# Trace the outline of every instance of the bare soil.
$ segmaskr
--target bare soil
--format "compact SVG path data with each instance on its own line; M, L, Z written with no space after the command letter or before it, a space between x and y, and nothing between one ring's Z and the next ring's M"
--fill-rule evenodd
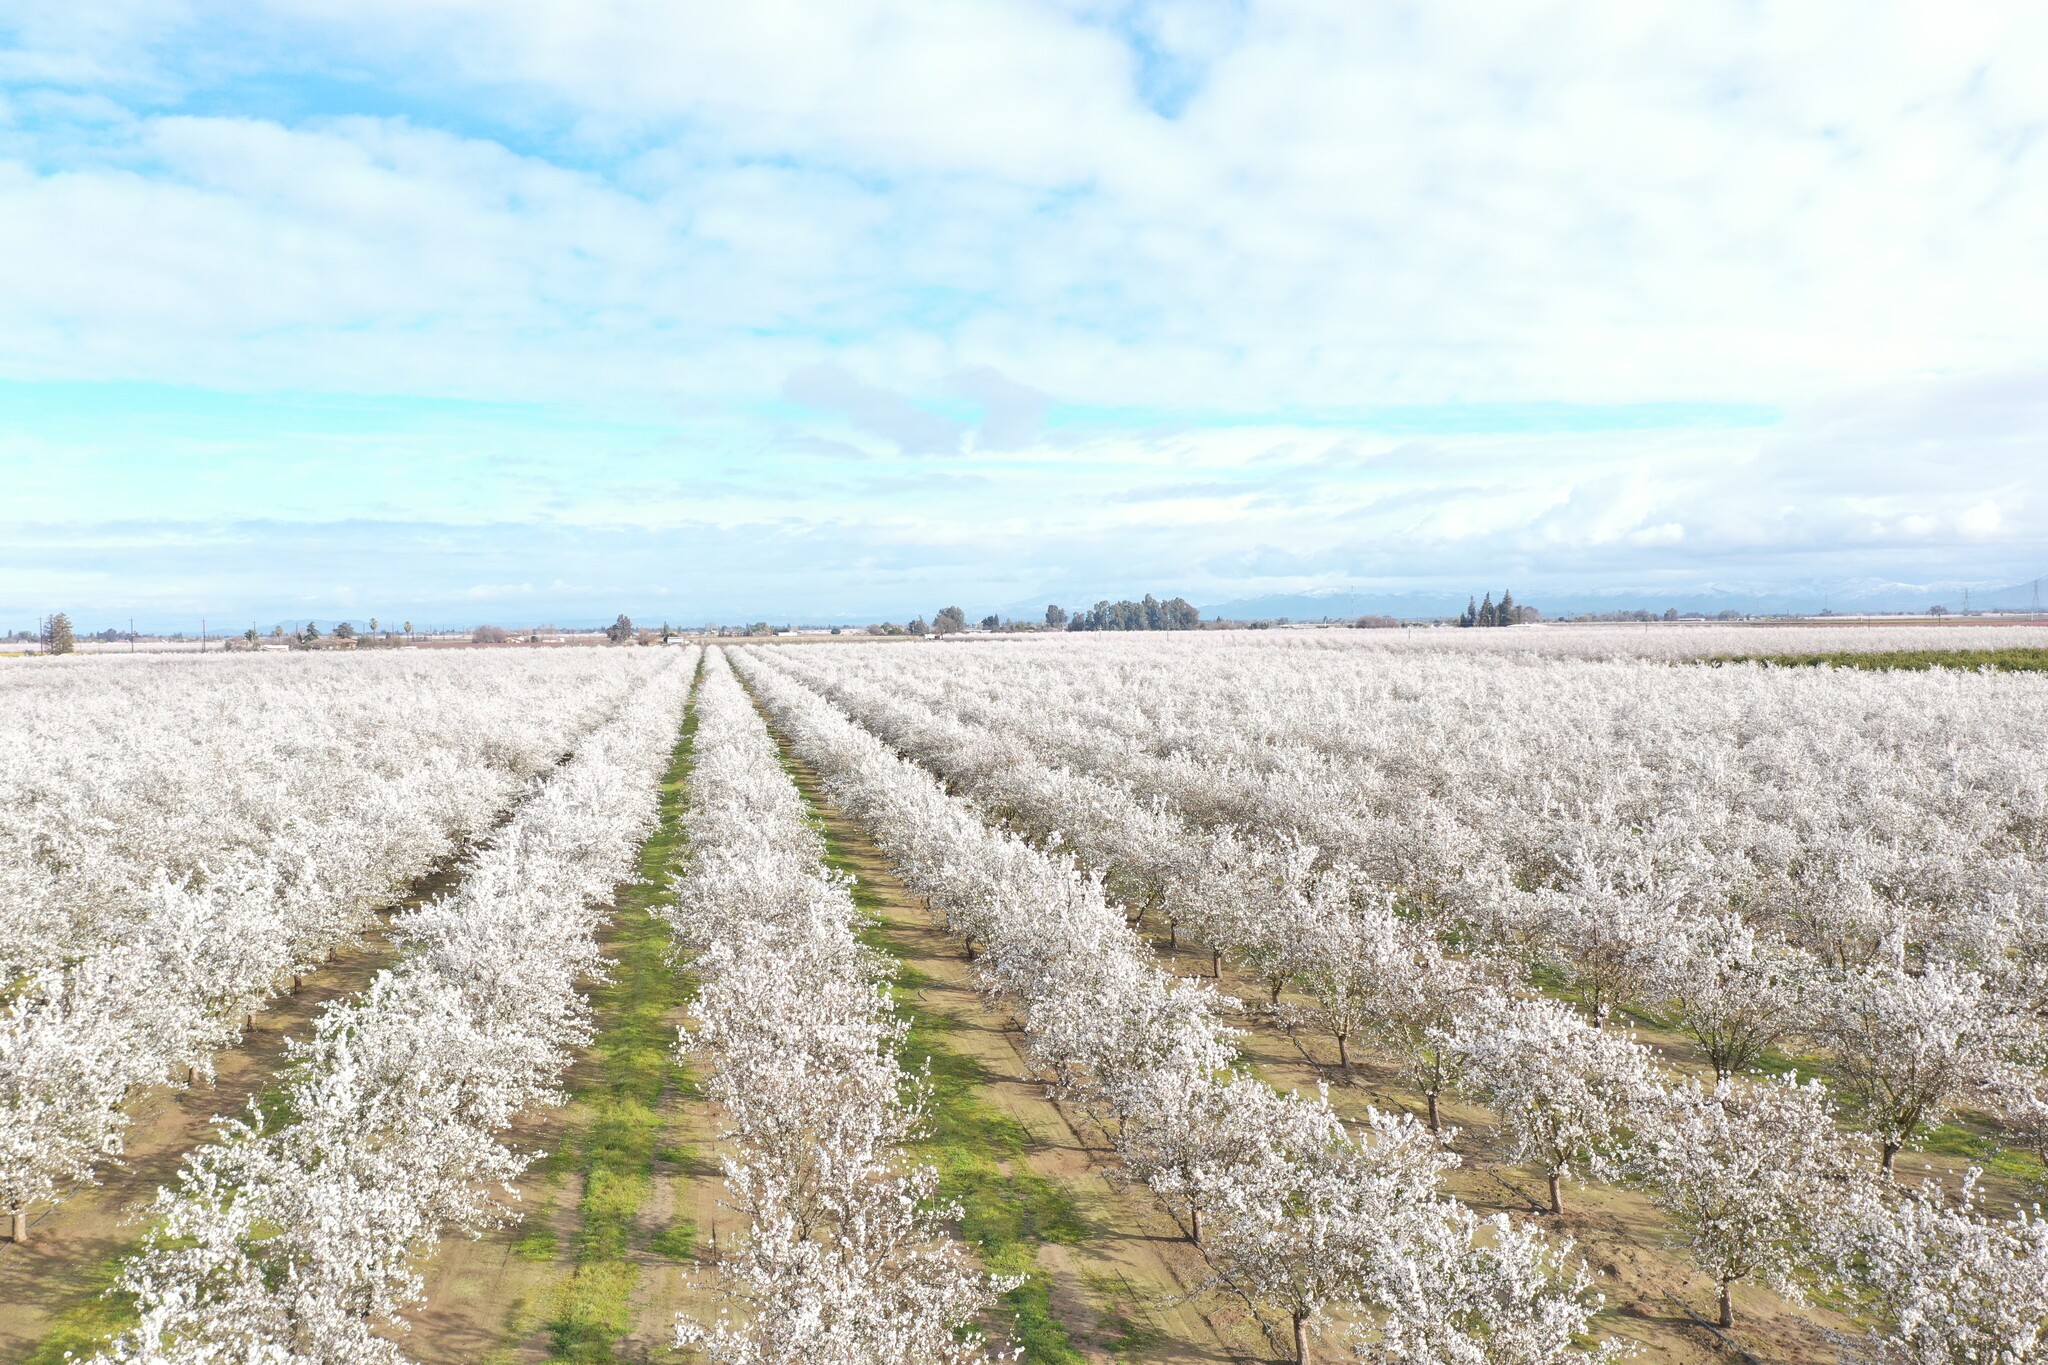
M666 957L667 931L650 910L669 899L686 789L687 751L681 750L665 778L663 824L643 849L639 877L621 888L598 942L613 969L593 993L599 1033L562 1078L569 1105L522 1115L504 1138L512 1150L540 1154L520 1184L521 1215L475 1239L444 1241L423 1272L427 1293L398 1340L422 1365L515 1365L554 1360L651 1363L677 1359L671 1343L676 1313L713 1314L716 1306L704 1288L731 1218L720 1205L721 1173L713 1156L716 1116L668 1054L684 1017L683 988Z
M1852 1321L1818 1305L1796 1306L1764 1287L1737 1286L1733 1293L1737 1326L1725 1331L1712 1327L1717 1307L1713 1284L1686 1261L1661 1213L1636 1191L1607 1184L1565 1184L1563 1218L1549 1214L1546 1181L1536 1170L1504 1165L1487 1111L1446 1096L1441 1104L1442 1120L1465 1164L1447 1182L1452 1192L1481 1214L1506 1213L1572 1239L1605 1301L1599 1327L1607 1333L1638 1345L1641 1359L1692 1365L1749 1357L1763 1365L1830 1365L1839 1357L1834 1338L1858 1332ZM1359 1118L1368 1106L1426 1116L1426 1097L1399 1084L1389 1066L1356 1058L1349 1078L1337 1065L1334 1040L1306 1033L1293 1033L1275 1022L1262 984L1233 972L1226 962L1221 987L1247 1005L1232 1021L1246 1032L1241 1048L1257 1074L1281 1089L1305 1089L1328 1083L1332 1105L1347 1118ZM1161 963L1186 976L1207 976L1209 953L1183 945L1172 954L1155 942ZM1676 1038L1643 1036L1645 1041L1675 1055L1682 1046Z
M42 1212L34 1219L26 1245L0 1244L0 1360L25 1361L84 1348L125 1316L121 1304L105 1300L121 1258L136 1248L146 1228L146 1210L160 1187L174 1183L187 1151L212 1138L218 1118L246 1116L250 1102L276 1080L286 1058L287 1040L307 1037L321 1008L361 992L395 956L380 931L357 947L336 953L321 970L305 977L300 992L274 997L235 1047L214 1054L215 1080L177 1089L158 1087L138 1096L129 1107L131 1119L123 1157L102 1171L99 1183ZM457 873L449 866L419 884L400 907L420 903L450 886Z
M568 1107L523 1114L505 1138L512 1150L549 1155L537 1161L521 1184L521 1216L477 1238L446 1240L425 1272L427 1299L407 1316L413 1330L396 1338L421 1365L524 1365L569 1358L551 1329L576 1278L585 1179L570 1157L592 1118L588 1097L602 1086L600 1061L593 1049L579 1056L562 1082L572 1098ZM610 1358L637 1363L670 1360L673 1325L677 1312L715 1313L716 1303L696 1282L700 1272L709 1283L714 1246L728 1237L733 1216L718 1202L723 1188L713 1149L716 1116L683 1085L670 1084L662 1093L663 1131L652 1166L649 1194L639 1208L627 1255L637 1273L630 1295L631 1329L610 1347ZM680 1260L656 1249L656 1240L683 1220L697 1231L691 1256ZM612 925L600 936L603 950L612 957L618 929Z
M1052 1308L1076 1352L1089 1361L1210 1362L1272 1360L1273 1351L1242 1307L1201 1291L1208 1274L1200 1254L1143 1188L1128 1188L1114 1176L1114 1157L1104 1136L1082 1116L1049 1098L1044 1082L1031 1074L1014 1028L976 991L963 945L947 934L921 900L905 887L867 834L826 799L814 773L793 760L799 783L867 895L890 951L924 980L915 1003L948 1023L945 1041L998 1079L983 1092L990 1104L1029 1133L1028 1167L1069 1194L1087 1224L1088 1234L1072 1245L1042 1244L1037 1258L1050 1276Z

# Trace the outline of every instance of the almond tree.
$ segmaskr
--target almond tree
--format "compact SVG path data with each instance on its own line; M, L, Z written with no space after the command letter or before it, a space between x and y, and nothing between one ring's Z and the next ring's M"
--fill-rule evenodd
M1861 1230L1843 1243L1845 1270L1869 1292L1881 1327L1854 1346L1855 1358L1876 1365L1973 1365L1978 1362L2020 1365L2041 1360L2048 1349L2048 1224L2034 1211L2010 1219L1978 1213L1974 1174L1958 1198L1952 1200L1938 1190L1922 1191L1867 1209Z
M993 1291L1011 1288L1019 1281L989 1277L977 1271L943 1232L943 1221L959 1217L959 1208L936 1200L934 1169L924 1166L869 1186L868 1197L848 1208L828 1239L801 1233L792 1219L772 1213L777 1203L771 1194L761 1203L720 1283L749 1310L743 1319L726 1310L710 1325L679 1318L674 1338L676 1345L696 1348L717 1365L778 1365L794 1361L847 1365L973 1365L993 1359L981 1334L961 1329L989 1307Z
M1678 1024L1698 1042L1719 1080L1750 1068L1798 1023L1808 989L1818 975L1815 964L1801 952L1759 934L1736 914L1688 917L1671 926L1656 953L1660 965L1652 979L1651 991L1670 1004Z
M1415 955L1411 971L1383 979L1372 1027L1376 1045L1396 1061L1408 1083L1423 1093L1427 1106L1427 1125L1432 1132L1441 1132L1440 1097L1458 1084L1470 1059L1459 1041L1459 1030L1498 1006L1493 994L1505 973L1491 969L1490 959L1449 957L1431 940L1417 936L1413 943Z
M1469 1060L1460 1086L1496 1114L1512 1162L1534 1162L1547 1178L1551 1213L1563 1214L1561 1182L1566 1176L1603 1175L1613 1171L1641 1107L1660 1093L1648 1050L1626 1037L1596 1028L1554 1001L1538 999L1497 1003L1478 1018L1460 1022L1454 1044Z
M1437 1178L1454 1162L1412 1118L1370 1113L1354 1139L1324 1101L1276 1097L1262 1108L1263 1141L1219 1191L1204 1251L1220 1283L1257 1305L1277 1310L1290 1324L1295 1359L1307 1365L1323 1311L1331 1305L1371 1303L1379 1279L1392 1274L1419 1222L1435 1215Z
M1359 886L1347 872L1333 869L1320 874L1312 883L1294 940L1295 980L1308 997L1308 1003L1290 1006L1285 1016L1290 1025L1306 1024L1330 1035L1336 1042L1340 1067L1347 1080L1351 1073L1350 1041L1390 1012L1390 999L1405 996L1405 986L1417 976L1418 959L1429 953L1410 926L1396 916L1391 896Z
M59 1199L74 1183L90 1180L101 1159L119 1154L128 1119L119 1107L131 1089L160 1077L160 1037L185 1032L178 1000L150 992L140 955L126 952L98 957L68 972L52 969L34 973L16 985L14 997L0 1016L0 1211L8 1215L10 1237L18 1243L27 1239L29 1207Z
M575 988L600 962L594 938L603 913L658 814L658 781L680 721L686 671L655 664L615 717L591 733L486 847L472 853L452 894L401 917L393 932L407 952L359 998L324 1012L311 1039L293 1045L288 1124L226 1123L219 1140L191 1152L176 1186L160 1192L143 1250L124 1267L118 1283L137 1300L138 1325L99 1357L139 1365L168 1360L290 1362L318 1365L394 1365L405 1358L389 1336L423 1292L419 1268L448 1231L477 1233L503 1217L527 1159L506 1149L497 1135L522 1108L562 1100L556 1081L590 1033L588 1005Z
M1974 971L1936 963L1917 975L1894 963L1880 963L1838 976L1824 993L1814 1028L1831 1052L1831 1064L1842 1089L1857 1102L1857 1120L1880 1144L1882 1170L1891 1173L1895 1156L1925 1127L1942 1121L1959 1098L1994 1068L2020 1038L2014 1021L1998 1008Z
M975 1269L945 1226L960 1210L937 1199L935 1168L911 1162L901 1149L924 1127L926 1090L895 1058L908 1026L891 1005L880 964L856 940L858 916L848 879L826 870L821 842L764 726L719 653L713 654L700 689L688 821L691 858L669 917L702 982L679 1048L711 1062L707 1092L720 1107L727 1191L747 1222L718 1278L727 1295L748 1310L707 1323L679 1316L674 1340L726 1365L790 1361L960 1365L985 1359L983 1338L966 1328L1014 1283Z
M577 660L489 665L449 657L435 662L361 659L343 671L311 659L287 671L248 657L224 659L201 675L178 661L88 661L6 697L8 743L0 745L0 982L11 983L0 1018L0 1195L19 1233L31 1204L55 1202L121 1150L125 1103L137 1089L207 1076L213 1052L236 1041L266 1002L359 935L420 876L492 825L573 740L615 709L652 669L598 669Z
M2048 1069L2037 1063L2021 1061L2003 1064L1988 1073L1977 1097L2003 1120L2006 1140L2032 1154L2044 1167L2048 1169Z
M1604 1025L1615 1008L1639 1002L1647 992L1657 966L1659 941L1676 908L1676 898L1661 889L1642 891L1618 885L1598 872L1582 869L1570 890L1544 896L1542 914L1547 936L1572 987L1583 996L1596 1026Z
M1353 1348L1359 1365L1594 1365L1626 1356L1620 1344L1583 1345L1602 1300L1591 1291L1591 1277L1568 1239L1552 1240L1501 1215L1483 1219L1457 1203L1445 1200L1432 1217L1417 1219L1415 1236L1382 1272L1374 1294L1384 1306L1380 1317L1361 1329Z
M1069 1069L1078 1087L1097 1090L1122 1117L1131 1160L1162 1178L1161 1197L1184 1205L1222 1284L1286 1315L1304 1352L1322 1305L1364 1290L1366 1273L1396 1237L1406 1208L1428 1200L1438 1172L1452 1162L1414 1121L1378 1117L1354 1140L1321 1100L1282 1099L1253 1081L1208 1091L1203 1073L1228 1054L1223 1027L1208 1009L1161 1008L1143 1002L1202 1001L1187 983L1165 987L1124 917L1102 900L1100 883L1078 876L1069 861L1021 846L987 827L822 701L745 654L742 664L803 755L825 773L835 800L867 823L908 882L953 924L972 925L985 944L976 968L986 987L1017 1008L1034 1054ZM1192 1124L1205 1118L1241 1140L1191 1145Z
M1803 1301L1802 1273L1816 1265L1816 1238L1868 1159L1853 1142L1840 1136L1825 1090L1817 1081L1802 1085L1790 1080L1743 1082L1725 1080L1709 1091L1690 1081L1668 1092L1637 1136L1627 1164L1647 1185L1650 1199L1667 1213L1689 1253L1718 1286L1720 1326L1734 1325L1731 1289L1736 1283L1763 1283L1795 1302Z
M1202 1242L1204 1209L1211 1207L1260 1152L1266 1137L1262 1126L1273 1093L1256 1078L1240 1076L1223 1083L1212 1074L1184 1067L1156 1067L1126 1083L1140 1098L1118 1133L1118 1152L1124 1173L1146 1185L1194 1243Z

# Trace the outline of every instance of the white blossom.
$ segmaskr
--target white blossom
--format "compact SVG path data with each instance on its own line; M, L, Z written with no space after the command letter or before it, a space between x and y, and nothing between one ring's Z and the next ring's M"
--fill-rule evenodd
M1635 1140L1628 1164L1648 1184L1651 1200L1669 1215L1675 1235L1718 1288L1720 1325L1733 1326L1732 1285L1752 1282L1768 1285L1790 1300L1803 1300L1807 1279L1834 1218L1868 1164L1867 1156L1839 1133L1826 1092L1819 1083L1722 1081L1710 1091L1690 1082L1668 1092Z

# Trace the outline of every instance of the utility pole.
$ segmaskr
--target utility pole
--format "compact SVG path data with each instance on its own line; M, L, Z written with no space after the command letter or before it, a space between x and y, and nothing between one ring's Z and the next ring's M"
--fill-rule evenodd
M202 622L201 647L200 652L202 655L206 652L207 632L207 622L206 618L202 617Z
M1969 590L1966 586L1963 591L1963 597L1962 614L1966 616L1970 614L1970 595Z
M129 618L129 641L131 654L135 652L135 634L133 618Z

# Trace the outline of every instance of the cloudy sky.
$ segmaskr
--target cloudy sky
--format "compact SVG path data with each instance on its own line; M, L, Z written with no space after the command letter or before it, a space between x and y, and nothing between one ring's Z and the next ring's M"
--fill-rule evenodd
M1507 580L1521 594L2014 582L2048 571L2048 15L2041 4L1442 4L908 0L13 0L0 6L0 628L66 606L81 620L410 615L418 620L861 615L1158 591L1208 601L1315 587L1454 593Z

